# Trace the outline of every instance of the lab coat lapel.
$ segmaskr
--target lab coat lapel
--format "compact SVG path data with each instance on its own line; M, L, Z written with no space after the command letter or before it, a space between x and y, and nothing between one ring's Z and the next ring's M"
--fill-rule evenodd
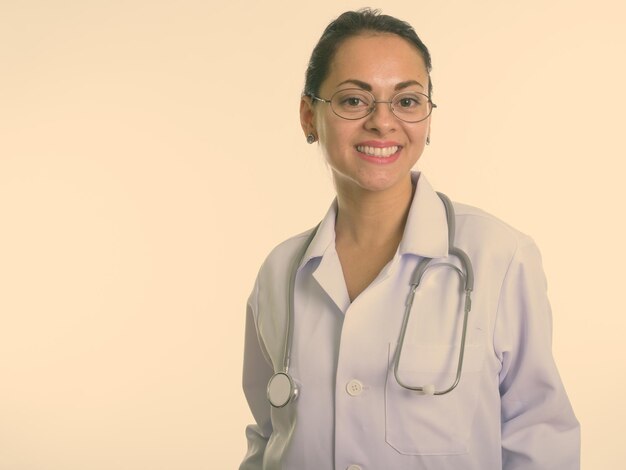
M398 250L400 255L408 253L430 258L446 257L448 253L448 230L445 206L424 175L414 171L411 176L415 185L417 185L407 220L403 237Z
M350 303L341 265L338 255L335 248L335 223L337 211L337 203L335 199L332 204L320 225L317 232L305 254L299 269L301 269L308 263L319 258L319 263L313 273L313 277L330 298L342 312L346 311Z
M341 264L333 244L332 248L327 250L313 276L321 287L341 311L345 313L350 304L349 296L346 287Z

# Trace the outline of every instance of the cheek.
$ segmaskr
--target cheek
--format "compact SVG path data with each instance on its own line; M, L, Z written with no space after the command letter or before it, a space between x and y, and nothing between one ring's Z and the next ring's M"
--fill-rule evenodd
M332 119L325 118L327 119L320 119L317 124L317 129L321 144L328 150L337 149L343 146L347 140L348 133L345 128L342 122L336 122Z
M348 144L354 140L356 134L360 133L362 130L363 122L356 120L353 121L340 118L333 114L328 116L320 123L323 127L327 137L338 143Z
M320 146L323 154L326 161L330 163L336 160L337 155L341 154L341 139L339 139L332 128L326 128L323 133L320 133Z
M421 145L425 144L426 137L429 135L430 125L430 121L426 121L420 124L419 122L417 127L406 129L407 134L414 145Z

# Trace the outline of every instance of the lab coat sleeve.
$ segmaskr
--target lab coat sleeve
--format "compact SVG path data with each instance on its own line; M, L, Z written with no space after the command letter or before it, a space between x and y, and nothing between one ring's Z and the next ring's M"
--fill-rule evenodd
M246 319L243 375L243 389L249 406L256 423L246 427L247 452L239 468L241 470L261 470L263 466L263 460L266 446L272 430L270 411L270 405L266 397L267 384L273 372L258 336L256 324L258 281L248 301Z
M552 321L545 276L542 269L540 253L532 240L524 237L511 261L501 289L494 333L494 347L501 362L500 381L503 470L516 470L548 469L553 470L575 470L580 468L580 439L579 424L575 417L552 356Z

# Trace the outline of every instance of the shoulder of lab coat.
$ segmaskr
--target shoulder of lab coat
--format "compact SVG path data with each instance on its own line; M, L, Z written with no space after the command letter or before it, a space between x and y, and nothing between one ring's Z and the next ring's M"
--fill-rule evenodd
M483 255L476 250L489 250L490 266L502 266L503 274L495 317L493 321L493 351L501 364L499 376L501 405L503 469L525 469L546 468L562 470L574 470L580 468L580 429L558 372L552 353L552 315L547 293L547 285L539 250L532 238L482 210L464 204L454 203L457 220L458 246L467 251L472 260ZM476 238L481 241L478 246L475 242Z
M515 248L507 268L500 291L495 320L493 338L494 352L502 364L499 376L501 401L503 469L523 469L546 468L562 470L578 469L580 465L580 439L579 424L572 409L552 355L552 316L547 294L547 282L543 271L540 252L531 238L518 232Z

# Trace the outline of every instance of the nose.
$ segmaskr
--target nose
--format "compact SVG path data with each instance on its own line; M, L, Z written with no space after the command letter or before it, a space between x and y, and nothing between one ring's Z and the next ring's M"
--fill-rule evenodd
M366 119L365 125L368 130L375 131L382 133L387 133L395 129L398 119L393 113L391 109L391 105L389 101L375 101L373 105L373 109Z

